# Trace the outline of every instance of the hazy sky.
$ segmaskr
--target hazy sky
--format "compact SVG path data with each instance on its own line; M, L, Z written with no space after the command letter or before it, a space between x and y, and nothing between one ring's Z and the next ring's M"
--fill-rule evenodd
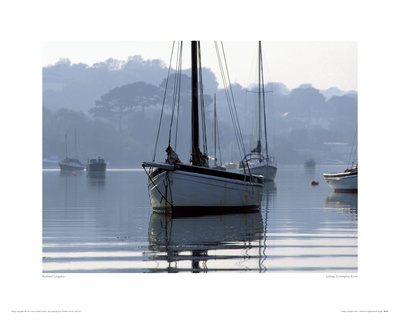
M357 42L353 41L263 41L264 74L266 82L271 81L284 83L291 89L295 88L304 83L311 83L316 89L327 89L331 87L337 87L343 90L357 90ZM110 58L121 60L127 60L129 56L140 55L145 59L160 59L168 65L173 41L129 41L124 42L114 41L44 41L43 46L43 66L56 63L61 58L69 58L73 64L81 62L90 65L97 62L102 62ZM231 80L245 86L255 81L255 73L257 53L257 41L223 41ZM202 52L202 63L204 67L212 68L221 86L219 69L213 41L204 41L201 48ZM185 69L189 66L190 61L188 57L183 59ZM189 49L189 41L184 41L184 48Z

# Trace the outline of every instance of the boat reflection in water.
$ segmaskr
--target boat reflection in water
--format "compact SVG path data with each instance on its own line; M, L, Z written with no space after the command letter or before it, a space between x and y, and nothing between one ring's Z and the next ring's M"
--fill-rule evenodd
M225 271L265 271L263 265L265 241L263 221L260 211L249 213L240 213L219 215L215 214L208 214L206 210L202 216L188 214L178 216L168 213L153 212L150 219L149 228L149 250L155 254L148 258L157 261L157 267L152 269L153 272L202 272Z
M95 187L93 188L100 187L104 187L106 181L106 177L105 173L88 173L87 176L87 182L90 187Z
M342 193L332 192L325 200L325 206L329 208L333 208L338 209L341 211L351 213L357 215L358 205L358 198L357 193Z

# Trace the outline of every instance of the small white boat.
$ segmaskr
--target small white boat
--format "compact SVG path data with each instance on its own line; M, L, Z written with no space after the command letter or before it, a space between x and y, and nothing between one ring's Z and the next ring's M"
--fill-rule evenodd
M323 173L324 178L327 183L334 191L339 192L358 192L358 166L348 169L341 173Z

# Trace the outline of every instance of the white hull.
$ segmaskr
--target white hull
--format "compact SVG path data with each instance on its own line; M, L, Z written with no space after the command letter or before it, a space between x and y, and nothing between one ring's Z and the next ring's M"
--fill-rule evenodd
M257 161L255 162L249 162L248 164L251 174L257 175L261 175L263 176L265 181L272 181L275 179L277 172L277 167L271 164L266 161L262 161L262 162ZM237 168L236 172L243 172L243 168ZM245 169L248 170L248 168Z
M277 168L274 166L265 162L261 162L263 163L255 164L250 164L249 166L251 173L257 175L261 175L263 176L265 180L271 181L275 179L277 171Z
M165 170L158 174L150 174L149 179L148 187L151 204L154 210L164 210L171 207L180 208L192 207L220 209L239 208L246 209L257 208L260 206L263 194L263 184L259 182L251 182L228 178L223 176L213 175L217 170L202 168L201 173L182 170L174 168L173 170ZM225 176L229 176L228 172Z
M327 174L323 174L325 180L330 187L334 190L338 192L357 192L358 190L358 173L344 172L345 173Z

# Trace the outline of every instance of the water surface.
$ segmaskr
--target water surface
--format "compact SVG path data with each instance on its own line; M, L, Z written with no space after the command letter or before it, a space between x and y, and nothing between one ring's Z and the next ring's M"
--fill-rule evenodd
M121 273L200 272L357 272L357 194L342 194L333 192L323 179L322 172L344 172L343 166L318 166L314 169L306 169L301 166L279 166L275 181L266 185L262 207L259 212L216 215L191 216L179 218L153 212L148 198L147 187L147 177L142 169L120 170L108 170L105 177L88 177L85 172L65 175L56 170L43 170L43 272L59 273L80 272ZM320 182L317 186L310 185L313 180Z

